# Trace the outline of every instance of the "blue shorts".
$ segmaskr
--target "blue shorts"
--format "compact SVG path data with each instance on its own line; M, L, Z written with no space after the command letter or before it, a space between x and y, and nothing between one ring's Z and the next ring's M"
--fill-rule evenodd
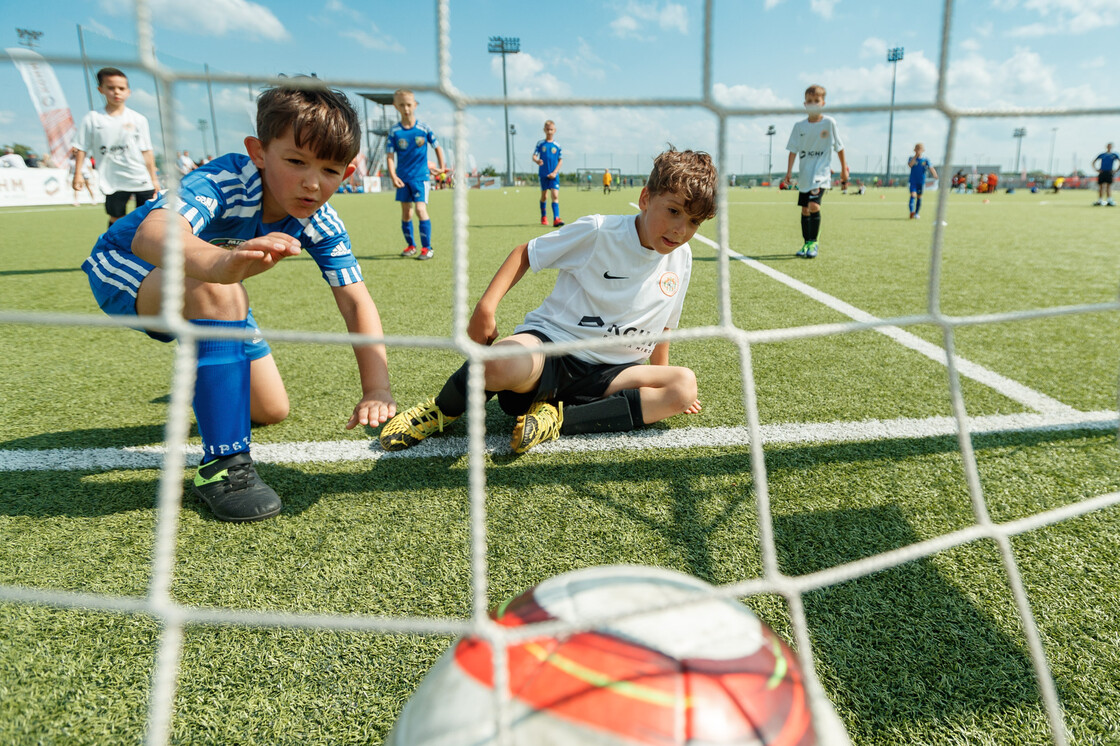
M918 194L922 194L924 190L924 185L925 183L923 179L921 182L911 181L909 184L909 191Z
M405 182L404 186L396 190L396 201L404 203L417 202L427 203L430 184L428 180L416 182Z
M539 175L539 178L542 192L551 189L559 189L559 179L558 175L554 177L550 178L546 175Z
M86 259L81 268L87 273L92 292L100 308L109 315L128 316L137 316L136 295L141 282L156 267L136 256L115 251L97 253ZM245 341L244 347L247 357L253 361L271 353L270 346L260 333L250 307L247 317L248 327L256 332L253 338ZM174 337L163 332L132 327L163 343L173 341Z

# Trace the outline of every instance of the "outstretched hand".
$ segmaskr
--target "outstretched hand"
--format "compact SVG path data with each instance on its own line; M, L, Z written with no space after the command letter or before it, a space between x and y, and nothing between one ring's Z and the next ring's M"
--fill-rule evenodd
M345 427L348 431L360 424L365 426L376 427L382 425L397 413L397 405L389 390L375 390L364 396L355 407L353 413Z
M251 239L239 245L228 252L224 259L215 269L217 277L214 281L224 283L233 283L261 273L275 266L282 258L298 255L301 251L299 240L285 233L275 232Z

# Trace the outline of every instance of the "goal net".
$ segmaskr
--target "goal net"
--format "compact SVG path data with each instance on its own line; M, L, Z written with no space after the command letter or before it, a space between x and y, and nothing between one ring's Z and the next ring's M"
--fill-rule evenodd
M940 287L945 230L953 208L951 198L938 200L928 250L928 310L901 318L877 318L826 295L820 300L839 314L833 323L792 327L759 328L735 321L729 263L740 260L781 282L796 283L764 264L737 253L730 240L727 190L719 191L716 227L716 275L712 289L718 317L710 324L673 333L673 341L714 340L736 349L745 415L740 428L712 434L711 446L749 447L754 506L763 573L719 586L713 594L721 599L772 596L785 600L792 646L796 648L823 743L842 744L847 739L820 679L804 600L809 595L921 559L934 557L982 540L996 547L1004 583L1014 601L1012 626L1018 625L1052 743L1069 743L1068 725L1012 540L1023 534L1120 506L1120 493L1108 492L1014 520L994 521L972 443L979 432L966 407L965 384L987 375L954 353L957 335L965 328L1076 315L1115 314L1120 303L1076 304L956 318L943 311ZM777 437L760 416L757 354L768 345L801 340L823 345L870 331L878 332L944 364L946 417L936 438L954 437L974 520L958 529L801 575L789 576L780 569L766 445ZM181 248L173 236L166 249L163 315L138 320L152 328L168 330L178 336L164 450L136 454L138 466L159 466L158 497L150 584L142 597L73 592L7 583L0 585L0 600L11 604L100 611L157 620L159 635L148 702L147 743L169 744L186 632L193 627L269 627L306 630L354 630L386 635L439 636L473 633L492 642L498 671L505 632L488 620L487 479L490 460L481 376L471 375L465 449L469 486L470 576L447 580L470 587L470 615L450 620L409 613L393 617L248 610L236 606L207 607L187 605L175 599L177 542L190 429L197 343L209 336L177 313L185 286ZM325 347L381 341L394 350L437 350L458 352L475 370L509 351L473 344L467 335L473 288L468 282L489 268L471 266L470 213L466 179L455 185L453 242L446 254L453 265L454 333L444 338L390 336L380 339L289 329L279 330L274 338ZM502 106L506 99L461 95L450 63L451 0L435 0L438 23L438 78L416 89L445 98L454 108L453 152L466 155L472 135L468 125L472 108ZM164 95L167 157L180 147L185 134L176 131L175 87L197 84L212 76L166 68L152 52L149 2L137 0L140 57L132 63L156 78ZM1001 110L957 110L946 99L953 2L945 0L936 97L922 106L948 123L943 162L952 164L961 121L984 116L1005 117ZM732 107L716 103L709 90L657 103L666 107L707 108L719 121L716 157L721 173L728 173L728 122L738 119L779 114L804 115L800 107ZM86 314L56 314L1 307L0 323L34 328L136 326L138 319ZM1035 418L992 427L1044 428L1113 427L1114 414L1088 423L1083 414L1024 392L1020 400L1038 414ZM871 422L854 425L851 439L898 438L932 439L927 430L915 434L905 421L890 424ZM618 168L576 170L581 191L603 189L603 172L612 174L612 190L622 185ZM713 0L704 0L703 5L703 57L705 72L713 59ZM907 330L922 325L938 329L940 345L918 339ZM36 451L36 461L67 469L65 453ZM885 102L844 108L851 113L886 113ZM1050 118L1062 109L1019 109L1020 117ZM644 111L650 103L619 99L598 103ZM385 91L412 81L378 79L369 85ZM268 84L272 79L245 75L226 77L251 85ZM28 466L9 466L22 457L15 449L5 453L9 470ZM535 101L510 97L509 104L532 106ZM301 460L297 447L278 459ZM574 343L554 348L566 352L588 346ZM507 736L509 723L502 719L498 731ZM466 163L455 163L456 173L467 173ZM57 63L74 65L73 58L58 58ZM587 106L559 101L549 106Z

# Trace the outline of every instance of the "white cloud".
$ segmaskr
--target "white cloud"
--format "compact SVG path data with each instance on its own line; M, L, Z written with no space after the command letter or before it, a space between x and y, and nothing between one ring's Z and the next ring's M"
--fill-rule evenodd
M383 32L361 12L348 6L339 0L326 0L324 16L312 16L312 21L320 24L346 28L339 35L353 40L366 49L398 53L402 53L406 50L395 38Z
M573 56L558 56L554 61L554 66L567 68L573 74L597 80L603 80L606 76L605 67L617 68L616 64L607 62L598 55L595 48L582 37L577 37L577 50Z
M1012 28L1007 34L1013 37L1036 37L1057 34L1081 34L1120 25L1120 5L1114 0L1026 0L1021 4L1024 10L1036 12L1040 17L1039 21ZM1011 4L1007 9L1015 9L1015 4Z
M154 24L194 34L222 37L234 36L281 41L290 40L290 35L276 16L265 6L246 0L192 0L185 2L178 0L152 0L151 5ZM127 8L116 0L103 0L101 8L112 15L120 15L133 10L130 2Z
M777 95L770 88L753 88L744 84L728 85L716 82L713 86L713 96L719 104L730 107L773 108L787 107L792 105L790 101Z
M879 59L884 58L888 48L886 41L877 37L870 37L865 39L860 48L860 58L866 58Z
M14 112L6 110L0 110L0 124L5 125L10 124L16 121L16 115Z
M689 16L686 8L682 5L671 2L661 3L643 3L630 0L617 18L609 24L614 35L625 38L648 40L654 37L643 31L651 27L661 30L672 30L687 35L689 28Z
M546 70L548 66L541 60L526 52L516 54L506 55L495 55L491 58L490 65L492 73L499 81L502 76L502 56L506 59L506 69L508 89L511 96L526 97L571 97L571 87Z
M811 0L810 7L813 12L825 19L831 19L833 15L833 9L841 0Z

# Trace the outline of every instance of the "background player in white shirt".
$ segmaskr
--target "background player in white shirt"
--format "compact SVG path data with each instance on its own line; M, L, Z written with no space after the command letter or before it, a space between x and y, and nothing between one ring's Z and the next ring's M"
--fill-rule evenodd
M559 269L554 291L499 345L527 347L532 353L485 362L485 390L498 398L503 411L518 418L511 439L511 450L520 453L560 435L631 430L679 414L700 412L694 371L668 364L668 342L650 343L650 336L677 327L692 268L689 242L702 222L714 216L718 175L708 153L670 150L659 155L640 198L638 216L589 216L515 248L499 269L475 309L467 329L472 341L489 345L498 337L495 314L499 302L528 270ZM446 383L438 396L397 415L382 428L379 441L386 450L402 450L418 443L461 416L465 411L469 367L465 363ZM547 357L539 348L547 342L615 338L617 345Z
M796 256L804 258L816 258L819 248L818 241L821 219L821 202L824 191L831 187L831 156L833 149L837 152L841 166L841 183L846 186L849 176L844 148L834 119L820 113L825 104L826 90L821 85L812 85L805 90L805 107L809 114L808 118L795 124L787 144L789 155L785 183L790 182L795 159L799 158L799 189L798 204L801 208L801 224L804 244Z
M77 162L83 162L86 155L93 155L99 176L99 186L106 196L105 207L111 225L126 214L129 200L134 197L136 208L149 200L160 187L154 159L148 122L144 116L124 105L131 93L127 77L119 69L107 67L97 71L98 90L105 98L104 112L91 111L83 119L79 129ZM74 174L72 188L79 193L85 181L79 168Z

